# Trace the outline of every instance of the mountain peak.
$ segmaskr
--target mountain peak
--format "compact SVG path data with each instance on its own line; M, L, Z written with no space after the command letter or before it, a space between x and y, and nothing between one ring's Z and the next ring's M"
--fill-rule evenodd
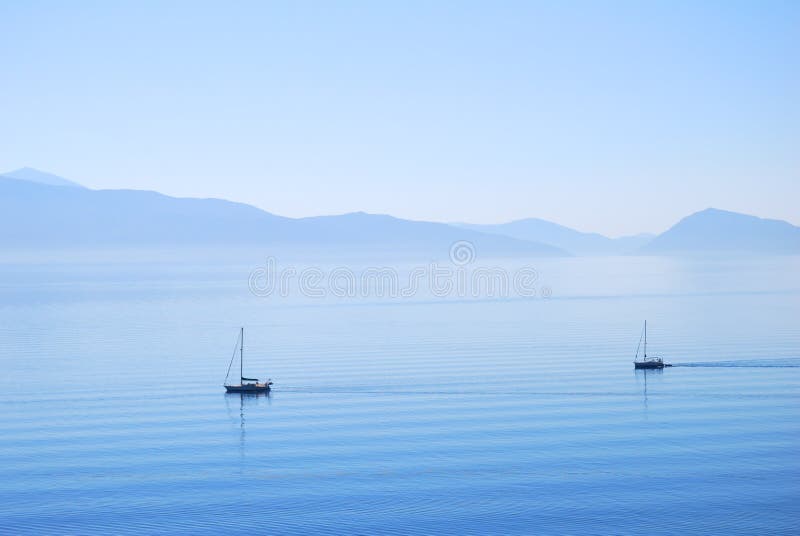
M56 186L65 186L81 188L86 188L77 183L51 173L46 172L30 167L24 167L16 170L0 174L0 176L21 180Z
M800 251L800 229L783 220L766 219L755 216L713 208L708 208L685 217L667 231L658 236L642 250L648 253L687 252L713 252L728 251L774 253L795 253Z
M716 208L712 207L707 208L692 214L688 217L694 216L698 216L702 215L707 216L748 216L748 215L731 211Z

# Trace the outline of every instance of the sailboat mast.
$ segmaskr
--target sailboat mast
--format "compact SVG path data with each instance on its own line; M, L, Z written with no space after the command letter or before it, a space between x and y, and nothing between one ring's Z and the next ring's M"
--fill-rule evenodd
M243 346L244 342L243 327L241 329L240 336L241 340L240 353L240 384L243 384Z
M647 342L647 332L646 330L647 326L646 321L645 319L644 330L644 355L645 359L647 356L646 352Z

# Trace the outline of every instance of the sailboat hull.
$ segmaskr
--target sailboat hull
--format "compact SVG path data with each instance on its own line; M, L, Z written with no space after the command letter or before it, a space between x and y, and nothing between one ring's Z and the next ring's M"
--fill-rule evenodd
M259 383L255 384L231 385L225 385L226 392L231 393L265 393L270 391L271 389L269 384L262 384Z
M645 362L634 362L635 369L663 369L665 365L663 362L649 361Z

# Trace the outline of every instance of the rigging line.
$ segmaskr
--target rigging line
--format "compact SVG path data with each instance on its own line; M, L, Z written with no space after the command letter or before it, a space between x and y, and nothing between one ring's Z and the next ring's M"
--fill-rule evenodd
M640 337L636 352L635 360L638 359L638 355L642 341L643 334L645 332L642 332L641 334L640 332Z
M229 363L229 366L226 373L225 382L227 384L228 379L231 367L234 360L236 356L236 352L238 348L239 344L239 338L241 337L241 333L237 338L232 357Z

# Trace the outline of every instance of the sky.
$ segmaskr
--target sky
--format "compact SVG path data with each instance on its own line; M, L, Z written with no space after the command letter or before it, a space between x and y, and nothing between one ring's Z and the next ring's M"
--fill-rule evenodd
M710 206L800 223L800 2L790 1L504 1L132 2L0 1L0 172L30 165L97 188L151 189L175 196L216 197L249 203L274 213L293 217L363 211L421 220L494 223L534 216L610 236L663 231L684 215Z

